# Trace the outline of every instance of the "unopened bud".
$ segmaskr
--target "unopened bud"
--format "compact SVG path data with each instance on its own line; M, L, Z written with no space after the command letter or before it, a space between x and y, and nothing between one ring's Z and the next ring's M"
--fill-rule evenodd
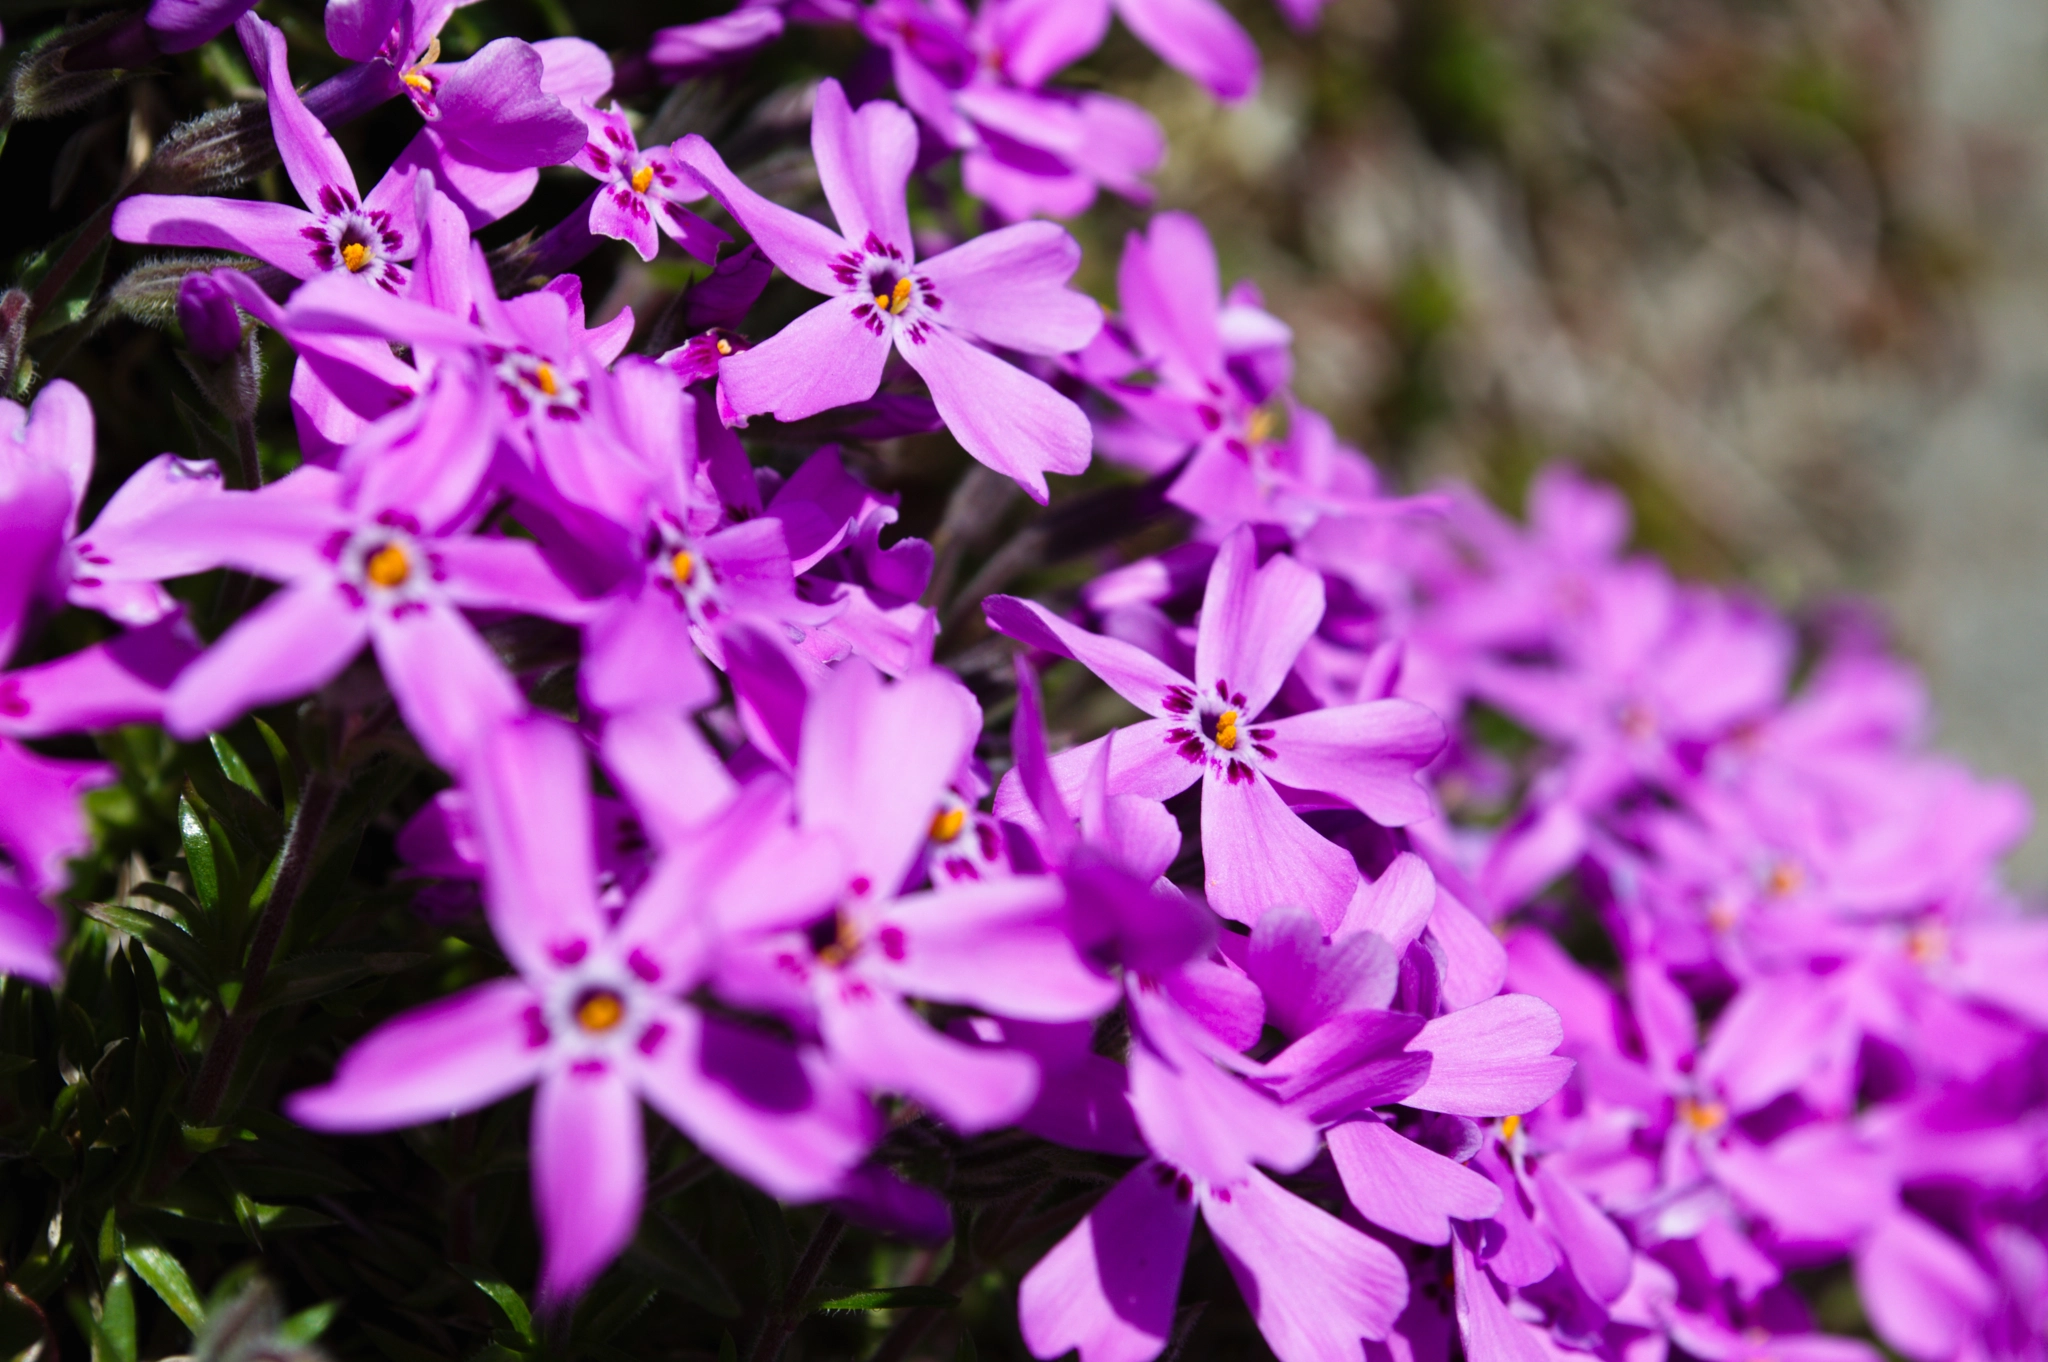
M0 392L16 389L28 327L32 316L30 295L22 289L13 288L0 295Z
M157 193L216 194L241 186L279 161L266 102L252 101L209 112L172 128L159 143L138 190Z
M198 358L212 364L222 364L239 350L242 337L242 327L236 306L225 290L207 273L189 273L183 279L177 295L177 316L188 346Z
M84 23L53 31L33 41L13 69L7 89L6 111L11 122L51 118L78 109L132 78L129 72L116 69L73 70L67 67L66 59L75 48L95 46L123 27L130 16L117 12Z

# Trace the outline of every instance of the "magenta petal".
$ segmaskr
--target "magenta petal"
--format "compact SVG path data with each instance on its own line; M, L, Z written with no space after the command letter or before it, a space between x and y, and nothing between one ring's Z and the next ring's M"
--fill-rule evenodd
M636 1072L644 1098L707 1152L780 1199L796 1201L816 1200L836 1191L844 1173L863 1157L872 1138L873 1116L866 1102L812 1052L799 1053L783 1041L729 1023L701 1020L682 1007L670 1007L663 1015L668 1031Z
M1219 1067L1177 1031L1178 1021L1155 1005L1130 1053L1130 1102L1141 1131L1153 1152L1203 1182L1221 1183L1242 1180L1256 1164L1294 1172L1313 1158L1319 1142L1314 1125Z
M1404 1100L1413 1107L1473 1117L1496 1117L1521 1114L1535 1108L1555 1093L1572 1071L1573 1062L1552 1054L1564 1037L1557 1011L1537 998L1510 993L1430 1021L1408 1048L1433 1057L1428 1082Z
M617 715L645 707L696 710L718 699L718 686L694 645L690 619L670 592L644 587L635 594L620 594L603 603L585 628L586 647L578 684L585 701L601 714Z
M932 1109L966 1134L1009 1124L1030 1106L1038 1087L1038 1066L1024 1054L972 1047L935 1032L905 1004L853 977L829 979L819 992L819 1028L836 1065L851 1078L874 1091L901 1093Z
M1628 1287L1633 1270L1634 1249L1620 1227L1585 1194L1546 1163L1536 1162L1530 1172L1536 1202L1548 1230L1563 1253L1580 1285L1602 1304L1615 1302Z
M1493 1362L1550 1362L1552 1354L1539 1343L1535 1332L1512 1316L1493 1277L1479 1264L1461 1236L1452 1243L1455 1286L1455 1310L1467 1357Z
M1292 1109L1321 1124L1409 1098L1422 1084L1430 1072L1429 1055L1402 1050L1422 1029L1422 1020L1410 1013L1363 1011L1339 1014L1290 1045L1265 1065L1260 1081Z
M1290 557L1279 555L1259 567L1253 530L1247 525L1233 530L1220 547L1206 585L1199 624L1194 677L1199 690L1207 696L1220 680L1246 699L1238 708L1241 720L1257 717L1275 694L1325 612L1321 577ZM1415 741L1389 717L1370 728L1373 741Z
M847 243L835 232L812 219L770 201L750 189L726 167L721 157L700 135L690 133L673 147L679 161L695 173L748 233L764 255L792 279L817 293L837 295L843 291L830 266L834 258L847 250Z
M1149 1160L1133 1169L1023 1278L1018 1291L1018 1321L1027 1345L1036 1358L1058 1358L1077 1348L1083 1362L1148 1362L1162 1351L1169 1337L1196 1209L1188 1186L1172 1168Z
M1220 100L1233 101L1249 96L1257 87L1260 66L1258 50L1241 26L1214 0L1115 0L1116 11L1133 32L1167 62L1209 88Z
M1391 699L1313 711L1273 721L1269 744L1275 755L1263 768L1271 779L1297 790L1327 792L1345 800L1384 826L1403 826L1431 815L1433 802L1418 776L1445 743L1445 727L1433 712L1409 700Z
M948 672L928 668L889 684L864 663L839 667L819 689L805 715L796 796L805 828L836 832L848 850L850 873L867 878L866 893L886 898L896 892L925 841L941 796L967 756L980 729L980 711L971 694Z
M544 1026L535 1042L534 1023L540 1015L540 997L520 979L502 979L479 985L386 1022L355 1043L342 1058L329 1084L293 1094L284 1104L289 1115L302 1124L327 1131L375 1131L418 1124L473 1110L520 1090L537 1079L547 1054Z
M65 477L56 469L32 467L9 476L0 497L0 540L7 547L0 555L0 666L13 653L32 603L47 593L62 561L61 553L72 508ZM0 466L0 477L12 472Z
M1404 950L1427 927L1438 896L1438 886L1426 863L1412 852L1401 852L1377 880L1363 886L1348 908L1337 935L1342 936L1361 931L1370 931L1386 940L1397 951Z
M1054 223L1041 221L1016 224L972 239L918 266L945 301L945 323L991 344L1028 353L1046 355L1068 354L1086 347L1102 326L1102 310L1091 298L1066 286L1080 262L1080 247L1066 231Z
M1493 1181L1399 1134L1382 1122L1370 1118L1341 1124L1325 1132L1328 1146L1351 1203L1367 1220L1416 1242L1441 1245L1450 1241L1452 1220L1482 1220L1497 1214L1503 1195Z
M446 603L432 602L408 611L371 614L371 635L384 675L409 729L435 763L460 775L484 734L524 712L525 700L494 654L459 611Z
M1240 1184L1202 1189L1203 1218L1218 1243L1265 1340L1281 1362L1321 1362L1362 1356L1361 1340L1385 1338L1408 1301L1408 1272L1390 1248L1256 1173Z
M337 55L354 62L367 61L374 57L396 24L405 6L405 0L330 0L325 12L325 29L330 46Z
M603 761L622 791L641 813L651 836L665 848L677 843L727 805L736 791L736 783L689 713L673 708L642 708L612 715L604 721L602 747Z
M872 100L854 112L838 80L828 78L819 84L812 115L812 150L821 185L842 234L849 242L862 242L871 232L885 244L907 253L913 248L906 203L907 180L918 155L918 131L913 118L900 106L885 100Z
M1224 916L1255 925L1267 908L1287 903L1309 909L1327 931L1340 922L1360 880L1356 864L1348 852L1320 836L1283 802L1263 776L1234 781L1212 773L1203 781L1201 827L1205 866L1204 889L1213 908Z
M766 412L781 420L793 420L867 399L877 391L888 352L887 332L873 332L854 312L873 304L841 295L820 304L759 345L725 359L720 365L720 391L743 416Z
M321 550L333 534L353 525L355 517L335 505L340 487L333 474L318 468L304 468L258 492L227 492L178 500L161 506L157 514L103 529L96 525L87 536L100 552L116 560L125 574L168 580L225 565L284 582L332 575L332 564Z
M942 326L934 326L917 338L902 328L897 332L896 349L926 381L940 416L955 439L978 461L1014 479L1042 505L1049 499L1045 473L1078 474L1088 466L1093 442L1092 428L1078 406L1041 380L978 347Z
M164 725L178 738L193 739L221 728L251 708L307 694L326 684L356 656L370 636L366 613L352 606L332 578L313 578L281 590L243 618L183 672L169 693L164 712Z
M881 979L897 991L935 1001L969 1004L1020 1020L1053 1022L1095 1017L1115 1005L1120 985L1079 957L1065 920L1065 892L1057 878L1022 876L911 896L888 905L877 915L862 963L863 976Z
M61 973L53 954L62 934L61 923L56 913L28 890L6 879L0 879L0 975L26 979L47 985L54 983ZM10 798L20 798L19 793L10 790ZM0 754L0 764L4 764L5 756Z
M274 139L288 175L302 202L311 210L322 204L322 190L341 189L351 201L359 198L357 182L345 156L327 128L307 110L291 80L287 64L286 39L279 28L250 13L236 24L257 79L266 92Z
M1145 234L1130 234L1119 268L1118 290L1128 325L1148 361L1165 361L1164 367L1180 383L1197 387L1209 380L1223 378L1224 362L1219 331L1219 273L1213 248L1200 222L1188 214L1168 212L1154 218Z
M1152 716L1164 718L1171 713L1164 704L1175 691L1186 692L1191 689L1188 679L1133 644L1082 629L1032 601L1001 595L985 598L983 608L989 627L1033 647L1081 662L1124 698Z
M199 652L183 619L172 619L44 664L12 673L0 685L8 697L0 711L0 731L19 737L113 727L120 724L160 722L167 688Z
M1429 923L1429 937L1443 955L1441 994L1446 1009L1459 1010L1479 1004L1499 993L1506 976L1506 955L1499 937L1449 893L1440 890Z
M518 968L539 978L581 958L606 929L597 902L587 758L575 733L554 717L537 715L496 726L476 754L474 779L468 783L475 826L485 853L491 922L502 948Z
M1883 1221L1857 1255L1856 1276L1862 1300L1880 1337L1895 1350L1921 1362L1935 1362L1966 1355L1976 1340L1977 1326L1996 1309L1999 1292L1975 1261L1955 1241L1913 1213L1899 1209Z
M302 280L321 271L312 254L313 244L302 233L318 221L312 214L286 204L192 196L140 194L124 200L114 213L113 232L118 239L139 244L216 249L254 256Z
M1326 944L1320 922L1307 910L1283 904L1263 914L1253 932L1244 966L1268 998L1268 1018L1288 1036L1299 1037L1342 1012L1386 1009L1392 998L1399 972L1395 954L1384 940L1367 931Z
M544 1247L540 1294L549 1303L563 1303L577 1296L633 1238L644 1199L646 1168L639 1097L626 1077L604 1061L578 1061L543 1078L533 1104L531 1163L535 1209Z
M598 190L591 201L588 223L590 233L619 240L631 246L644 261L652 261L659 247L659 236L653 218L654 201L615 184L608 184Z
M467 608L509 610L572 622L588 615L590 607L566 585L535 544L525 540L471 536L445 538L434 546L447 575L443 588L452 602Z
M66 861L89 850L92 838L79 798L87 788L108 783L114 773L106 765L49 758L0 738L0 814L0 849L32 892L59 888L67 878Z

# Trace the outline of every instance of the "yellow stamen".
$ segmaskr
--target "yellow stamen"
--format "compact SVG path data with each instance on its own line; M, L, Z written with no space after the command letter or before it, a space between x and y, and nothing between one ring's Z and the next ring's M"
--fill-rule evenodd
M950 843L960 835L966 820L966 812L964 808L955 807L943 810L936 814L932 820L929 831L931 840L941 843Z
M892 314L900 315L907 306L913 286L910 278L905 277L899 279L894 285L888 306Z
M717 352L722 356L730 356L733 352L730 342L721 338L716 343Z
M654 172L652 166L643 166L631 176L631 185L636 193L645 194L652 181Z
M1500 1128L1501 1137L1504 1141L1512 1142L1520 1130L1522 1123L1522 1116L1518 1114L1512 1114L1503 1119Z
M577 1003L575 1014L576 1022L587 1031L604 1032L619 1024L625 1013L623 1002L617 994L606 990L594 990Z
M1261 407L1254 412L1247 424L1247 436L1252 443L1264 443L1272 438L1278 427L1278 417L1270 407Z
M873 301L878 310L887 311L890 305L890 297L886 294L876 294Z
M369 250L363 243L349 242L341 246L340 255L345 267L351 272L359 272L369 263Z
M1216 722L1215 739L1218 746L1227 751L1234 751L1238 741L1238 734L1237 730L1238 714L1236 710L1227 710L1219 715Z
M1907 954L1916 964L1926 965L1939 960L1947 954L1948 940L1945 928L1939 923L1930 922L1912 930L1907 940Z
M365 572L369 581L382 588L391 589L402 585L410 575L410 564L404 550L396 544L386 544L369 557L365 565Z
M559 391L557 379L553 367L544 361L536 365L534 381L543 393L551 398L557 396Z
M673 576L677 583L686 584L690 581L694 570L694 558L688 550L678 550L673 554L670 565Z
M1705 1133L1716 1129L1725 1123L1727 1114L1724 1105L1714 1101L1700 1102L1690 1098L1680 1098L1676 1105L1678 1117L1696 1132Z
M414 89L424 94L431 94L433 89L432 81L418 69L414 68L405 72L401 79L404 83Z
M1772 867L1768 877L1768 890L1775 897L1787 897L1803 887L1804 872L1796 862L1780 861Z

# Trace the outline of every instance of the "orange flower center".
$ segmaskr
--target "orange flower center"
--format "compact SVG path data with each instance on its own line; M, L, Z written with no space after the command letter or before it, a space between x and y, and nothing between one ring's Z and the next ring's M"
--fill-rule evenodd
M365 573L370 581L381 588L392 589L402 585L410 576L410 563L404 550L398 544L386 544L369 557L365 566Z
M577 1022L586 1031L602 1033L618 1025L625 1015L624 1002L617 993L604 989L592 989L577 1001L574 1015Z
M935 815L931 822L929 831L931 840L941 843L950 843L960 835L966 820L966 812L964 808L955 807L942 810Z
M369 262L370 254L366 245L355 242L349 242L342 245L340 255L345 266L351 273L360 272Z
M645 194L648 190L653 178L653 167L644 165L631 175L631 185L636 193Z

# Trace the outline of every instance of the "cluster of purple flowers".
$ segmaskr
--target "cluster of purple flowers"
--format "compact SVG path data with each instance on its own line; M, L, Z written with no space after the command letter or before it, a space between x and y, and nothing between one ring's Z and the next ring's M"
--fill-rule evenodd
M187 740L337 683L368 648L405 732L452 781L399 838L418 874L473 884L511 973L376 1026L286 1112L322 1131L388 1130L477 1109L531 1086L533 1191L548 1299L574 1298L632 1239L646 1191L642 1104L768 1193L909 1232L946 1233L945 1203L871 1157L890 1125L918 1111L969 1134L1010 1126L1129 1168L1021 1280L1019 1323L1036 1356L1144 1362L1167 1348L1195 1220L1204 1222L1279 1358L1563 1358L1852 1361L1875 1349L1819 1330L1794 1277L1850 1261L1876 1336L1915 1362L2041 1358L2048 1312L2048 931L1999 888L1995 862L2025 828L2025 801L1923 752L1919 687L1854 619L1803 639L1769 608L1628 556L1621 500L1561 470L1538 478L1523 527L1458 489L1403 499L1289 391L1291 335L1245 284L1226 293L1202 227L1166 213L1125 246L1114 316L1068 285L1081 251L1057 224L1104 187L1138 198L1163 146L1131 105L1047 83L1101 40L1110 8L1097 0L761 5L657 38L647 63L674 77L740 57L795 20L857 24L903 102L817 86L810 143L831 226L763 197L701 136L642 148L595 47L501 39L461 63L437 60L448 4L332 0L328 39L355 67L323 101L295 90L277 28L238 18L298 206L138 194L113 217L123 241L239 252L273 268L190 273L178 297L187 343L210 363L233 362L246 315L290 342L301 466L263 487L163 455L80 529L94 430L83 395L56 380L0 436L0 659L49 607L96 609L126 630L110 642L0 677L0 969L53 980L65 860L89 841L78 798L107 768L35 754L18 741L150 721ZM787 443L828 410L873 436L934 428L1041 502L1096 454L1154 478L1190 529L1179 547L1099 572L1064 609L1005 595L983 601L987 626L1019 644L1005 771L984 763L982 702L935 654L932 545L886 534L899 510L819 440L786 477L751 461L741 433L767 416ZM574 274L505 297L473 232L518 207L557 164L599 182L568 236L617 238L651 260L665 235L710 268L684 299L685 342L659 357L627 355L632 314L590 327ZM1251 91L1258 56L1213 0L1121 0L1119 16L1225 99ZM1050 752L1035 677L1074 662L1142 714L1092 741ZM575 634L575 703L544 708L482 627L525 615ZM401 94L422 131L366 194L325 123ZM1010 225L958 240L912 225L912 175L957 152L964 186ZM162 584L226 567L277 589L204 645ZM770 336L747 327L772 270L825 299Z

